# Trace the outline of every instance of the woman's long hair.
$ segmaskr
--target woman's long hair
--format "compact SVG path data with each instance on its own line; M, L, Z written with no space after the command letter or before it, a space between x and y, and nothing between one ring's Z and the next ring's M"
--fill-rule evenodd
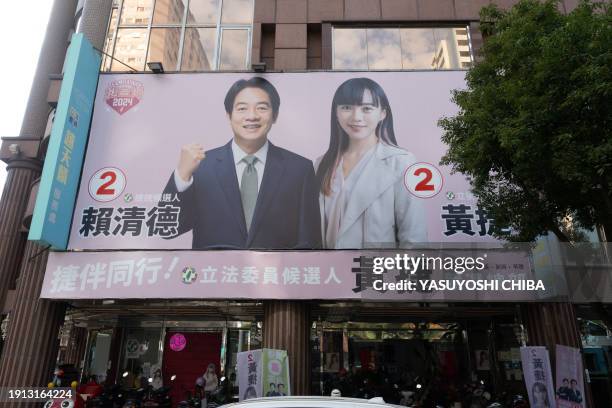
M540 404L544 402L544 406L549 407L551 406L548 398L548 394L546 386L543 383L539 382L535 382L533 385L532 389L532 393L534 396L534 400L535 398L535 394L536 390L541 393L544 393L545 397L544 396L544 401L534 401Z
M339 124L337 117L337 107L341 105L362 105L364 94L366 90L371 93L374 105L386 111L386 117L377 126L375 133L380 140L390 145L397 146L393 128L393 117L387 96L379 84L368 78L352 78L341 84L335 93L332 101L331 110L330 133L330 141L328 149L322 158L317 170L316 179L321 192L326 195L331 194L331 181L343 153L347 150L349 143L349 137Z

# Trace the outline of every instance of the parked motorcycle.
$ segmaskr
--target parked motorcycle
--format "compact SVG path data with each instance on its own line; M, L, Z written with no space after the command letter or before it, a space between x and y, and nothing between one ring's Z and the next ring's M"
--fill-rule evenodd
M86 407L89 408L115 408L124 406L126 392L118 385L112 385L110 386L106 386L101 394L93 398L87 400Z
M145 392L145 388L140 388L136 389L131 389L127 391L127 395L124 403L122 408L142 408L143 399Z

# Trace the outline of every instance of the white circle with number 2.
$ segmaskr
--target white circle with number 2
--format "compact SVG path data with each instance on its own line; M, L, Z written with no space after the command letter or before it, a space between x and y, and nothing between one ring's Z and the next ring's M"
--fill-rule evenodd
M435 196L441 191L443 184L443 178L441 172L432 164L424 162L420 162L412 165L407 169L404 175L404 183L409 192L420 198L430 198Z
M91 178L89 184L89 193L94 200L101 202L108 202L113 200L120 196L124 189L126 184L126 178L123 172L116 168L109 167L98 170Z

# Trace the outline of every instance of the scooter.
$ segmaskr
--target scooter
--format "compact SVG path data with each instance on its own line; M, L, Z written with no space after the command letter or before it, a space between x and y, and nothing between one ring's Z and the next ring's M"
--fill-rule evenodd
M161 387L153 392L155 397L155 399L158 403L159 408L171 408L172 406L172 399L170 395L171 387Z
M87 400L86 405L87 408L111 408L122 407L124 403L125 399L125 393L119 385L115 385L105 387L102 393L98 396Z
M162 387L156 390L150 385L145 389L142 399L142 408L162 408L171 407L171 399L168 393L170 389L169 387Z
M144 394L145 390L143 387L138 389L132 389L127 392L127 396L123 405L122 408L141 408Z
M519 394L518 394L513 397L511 405L510 404L511 408L527 408L529 407L529 403L525 400L523 396Z

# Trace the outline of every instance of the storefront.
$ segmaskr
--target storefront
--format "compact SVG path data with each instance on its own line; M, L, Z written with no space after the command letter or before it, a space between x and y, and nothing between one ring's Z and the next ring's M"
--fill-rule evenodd
M310 395L329 395L334 388L340 390L343 396L373 397L381 395L390 401L398 402L406 394L425 399L430 394L452 401L463 398L466 387L477 386L495 396L503 391L524 392L518 353L520 339L524 337L515 308L506 306L435 303L427 305L354 302L310 301L309 367L296 366L297 371L310 370ZM236 365L238 352L262 348L263 308L259 302L130 302L120 301L102 306L81 301L75 303L70 315L71 323L88 331L86 352L75 363L85 379L94 374L98 380L128 388L142 386L148 382L157 382L160 375L164 385L172 387L171 395L176 402L193 397L197 379L203 376L211 363L218 381L225 379L232 398L237 398Z
M1 373L5 385L45 384L57 355L55 341L61 321L59 362L73 363L83 376L126 387L139 387L146 383L171 385L174 402L193 396L197 379L205 375L229 382L229 396L236 397L236 353L266 347L289 351L293 394L327 395L338 388L344 396L384 394L394 401L403 390L413 396L463 402L468 394L526 393L518 348L526 344L546 346L552 354L556 343L582 348L597 406L609 406L610 336L600 315L571 304L562 296L552 310L564 312L551 324L544 300L478 292L403 297L389 292L366 296L355 291L365 277L355 272L354 260L365 252L317 251L321 245L296 245L293 229L304 214L284 213L300 207L294 182L280 182L292 169L277 167L267 173L277 177L258 187L277 188L276 196L262 194L263 209L281 201L283 210L268 218L243 212L239 189L206 197L216 211L200 211L192 220L178 220L179 197L164 191L184 145L202 142L207 150L225 147L232 140L231 113L223 104L231 88L242 80L266 79L283 100L268 128L270 143L316 164L330 146L330 109L337 93L343 85L373 80L388 101L380 120L394 116L394 143L410 158L393 178L377 174L357 192L369 199L391 186L395 193L373 206L393 203L386 215L400 209L396 218L372 223L376 210L353 209L347 218L362 223L350 232L369 236L350 248L401 247L402 241L465 245L483 250L500 247L492 233L494 222L477 202L465 177L438 163L448 148L440 140L439 119L457 113L450 91L466 87L464 77L482 43L478 13L482 2L415 2L194 0L184 2L117 0L112 2L79 2L80 25L55 20L61 41L45 53L64 56L66 33L81 30L97 49L105 49L101 67L91 46L81 49L91 64L77 64L72 53L65 67L45 60L35 88L47 92L49 75L64 72L64 80L54 79L49 97L53 111L41 141L12 142L10 195L20 199L3 208L13 226L1 248L13 277L1 279L14 289L3 327L9 334ZM485 273L520 279L539 273L519 262L496 261ZM24 248L23 226L30 226L36 191L48 210L37 215L45 230ZM259 246L247 233L246 219L252 215L254 228L290 237L277 245ZM76 92L67 80L72 72L90 77L90 93ZM39 115L28 114L42 133L50 106L43 99ZM79 107L59 98L60 85L86 103ZM219 228L188 228L206 215ZM41 356L38 366L19 360L22 353ZM331 215L310 211L308 227ZM58 0L55 15L74 17L74 8L62 10ZM554 269L534 253L532 266ZM574 307L580 318L582 340L576 338ZM42 158L49 169L37 184ZM238 177L227 177L224 186L243 183ZM232 166L214 177L233 176ZM556 276L550 273L544 283L554 286ZM240 230L234 236L223 235L225 228ZM49 257L41 256L48 244L54 244ZM349 231L348 225L321 240ZM209 235L204 241L194 240L194 234ZM148 62L157 66L156 73L149 72ZM526 310L537 312L525 320ZM401 215L411 212L410 223ZM339 238L331 247L342 247ZM362 99L349 106L362 106Z
M530 336L521 323L519 308L508 305L446 303L412 304L322 301L310 301L309 367L295 367L299 370L310 369L310 395L330 395L335 388L344 396L368 397L381 396L390 402L418 400L442 403L484 401L526 394L519 349ZM236 377L237 352L263 348L263 308L261 302L119 302L102 306L81 301L75 302L69 314L73 328L64 346L75 348L76 327L86 330L86 346L74 364L85 379L93 375L101 382L137 388L149 381L171 387L172 399L177 402L193 396L197 379L203 376L211 363L218 383L226 382L227 400L239 398ZM601 321L581 318L584 356L595 400L601 403L609 401L609 376L612 346L609 331ZM580 307L583 316L596 317L588 307Z
M340 390L342 395L363 397L382 396L388 401L398 403L407 399L428 401L432 404L465 401L473 397L471 390L479 389L492 395L499 395L503 391L522 393L524 388L518 362L516 373L506 374L511 368L497 356L517 355L523 333L515 310L511 307L485 307L478 305L444 304L414 305L388 305L366 304L338 310L337 306L317 309L329 311L326 318L313 322L312 336L313 390L315 394L329 395L334 388Z
M109 384L117 384L127 389L144 387L150 382L156 389L163 385L171 388L171 398L176 402L193 398L197 379L210 371L211 390L216 390L221 381L227 379L229 393L237 393L236 372L237 352L262 348L262 322L256 320L256 316L261 316L262 308L260 303L231 304L227 302L167 302L163 304L149 302L131 303L113 302L102 307L88 302L79 302L69 313L70 324L86 330L88 334L86 352L74 362L84 379L95 375L97 381Z

